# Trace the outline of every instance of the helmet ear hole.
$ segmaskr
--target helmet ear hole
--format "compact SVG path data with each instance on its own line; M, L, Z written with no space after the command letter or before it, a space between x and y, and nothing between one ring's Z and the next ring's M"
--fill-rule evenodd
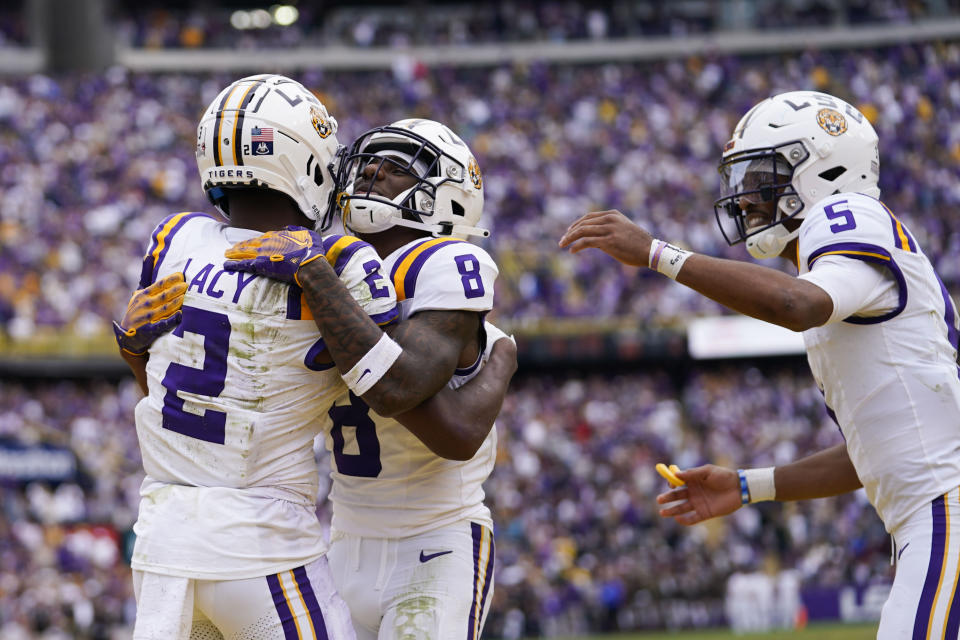
M820 178L828 182L832 182L838 178L842 175L847 171L846 167L840 166L836 166L826 170L818 174Z
M452 208L452 214L457 216L464 217L465 213L464 207L460 203L455 200L451 200Z

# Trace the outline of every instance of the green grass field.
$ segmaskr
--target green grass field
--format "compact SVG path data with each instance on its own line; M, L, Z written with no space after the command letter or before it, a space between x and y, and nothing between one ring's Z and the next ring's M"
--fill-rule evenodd
M582 636L571 640L718 640L728 638L734 638L746 640L778 640L782 638L795 639L804 638L822 640L872 640L876 638L877 625L873 623L864 625L856 624L812 624L802 631L778 631L766 633L756 633L737 635L728 630L688 631L671 633L667 632L659 632L632 634L613 634L593 636Z

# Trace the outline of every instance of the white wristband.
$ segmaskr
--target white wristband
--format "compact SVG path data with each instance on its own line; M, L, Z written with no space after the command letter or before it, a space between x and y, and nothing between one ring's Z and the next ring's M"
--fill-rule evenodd
M745 478L749 494L749 502L754 503L764 501L770 501L775 499L776 493L774 481L774 467L765 467L767 468L746 469L742 471L744 478Z
M653 239L651 245L648 263L649 267L675 280L681 269L684 263L693 253L657 239Z
M380 340L362 357L350 371L342 376L347 385L356 395L361 396L379 381L399 357L403 349L385 333Z

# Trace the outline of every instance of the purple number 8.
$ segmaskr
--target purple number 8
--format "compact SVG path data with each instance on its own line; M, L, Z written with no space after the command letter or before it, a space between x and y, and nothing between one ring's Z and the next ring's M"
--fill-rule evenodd
M458 271L461 275L461 281L463 285L465 295L467 299L482 297L485 293L482 279L480 273L480 266L479 261L473 254L466 254L455 257L455 261L457 265Z
M350 404L330 407L328 414L332 421L331 436L333 443L333 452L338 471L343 475L374 478L380 474L382 467L380 460L380 447L375 424L369 415L369 406L360 398L350 391ZM349 455L344 451L346 443L343 431L343 427L353 427L358 453Z

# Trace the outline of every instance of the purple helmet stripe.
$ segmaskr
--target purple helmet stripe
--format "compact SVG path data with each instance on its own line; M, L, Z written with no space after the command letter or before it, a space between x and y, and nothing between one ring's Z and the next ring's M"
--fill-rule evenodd
M947 520L945 500L944 496L938 496L931 504L933 525L930 558L919 605L918 605L912 636L914 640L927 640L928 629L936 602L936 598L944 568Z
M281 622L284 633L285 640L299 640L299 633L291 610L285 596L283 588L278 578L278 574L274 574L266 577L277 613Z
M215 120L213 142L214 160L215 166L222 166L222 159L220 149L220 144L222 123L223 109L227 101L232 94L236 86L232 85L229 89L224 91L223 97L218 106Z
M317 640L327 640L328 636L324 618L322 612L321 607L314 592L305 568L303 566L293 569L294 576L313 624L314 633Z
M863 325L880 323L893 318L900 314L906 306L908 294L905 278L899 266L888 251L878 245L866 243L847 242L833 244L822 247L813 252L808 259L808 268L812 268L816 260L825 255L834 254L882 265L890 269L898 284L898 304L896 308L884 315L873 317L860 318L852 316L844 319L843 321L853 324Z

